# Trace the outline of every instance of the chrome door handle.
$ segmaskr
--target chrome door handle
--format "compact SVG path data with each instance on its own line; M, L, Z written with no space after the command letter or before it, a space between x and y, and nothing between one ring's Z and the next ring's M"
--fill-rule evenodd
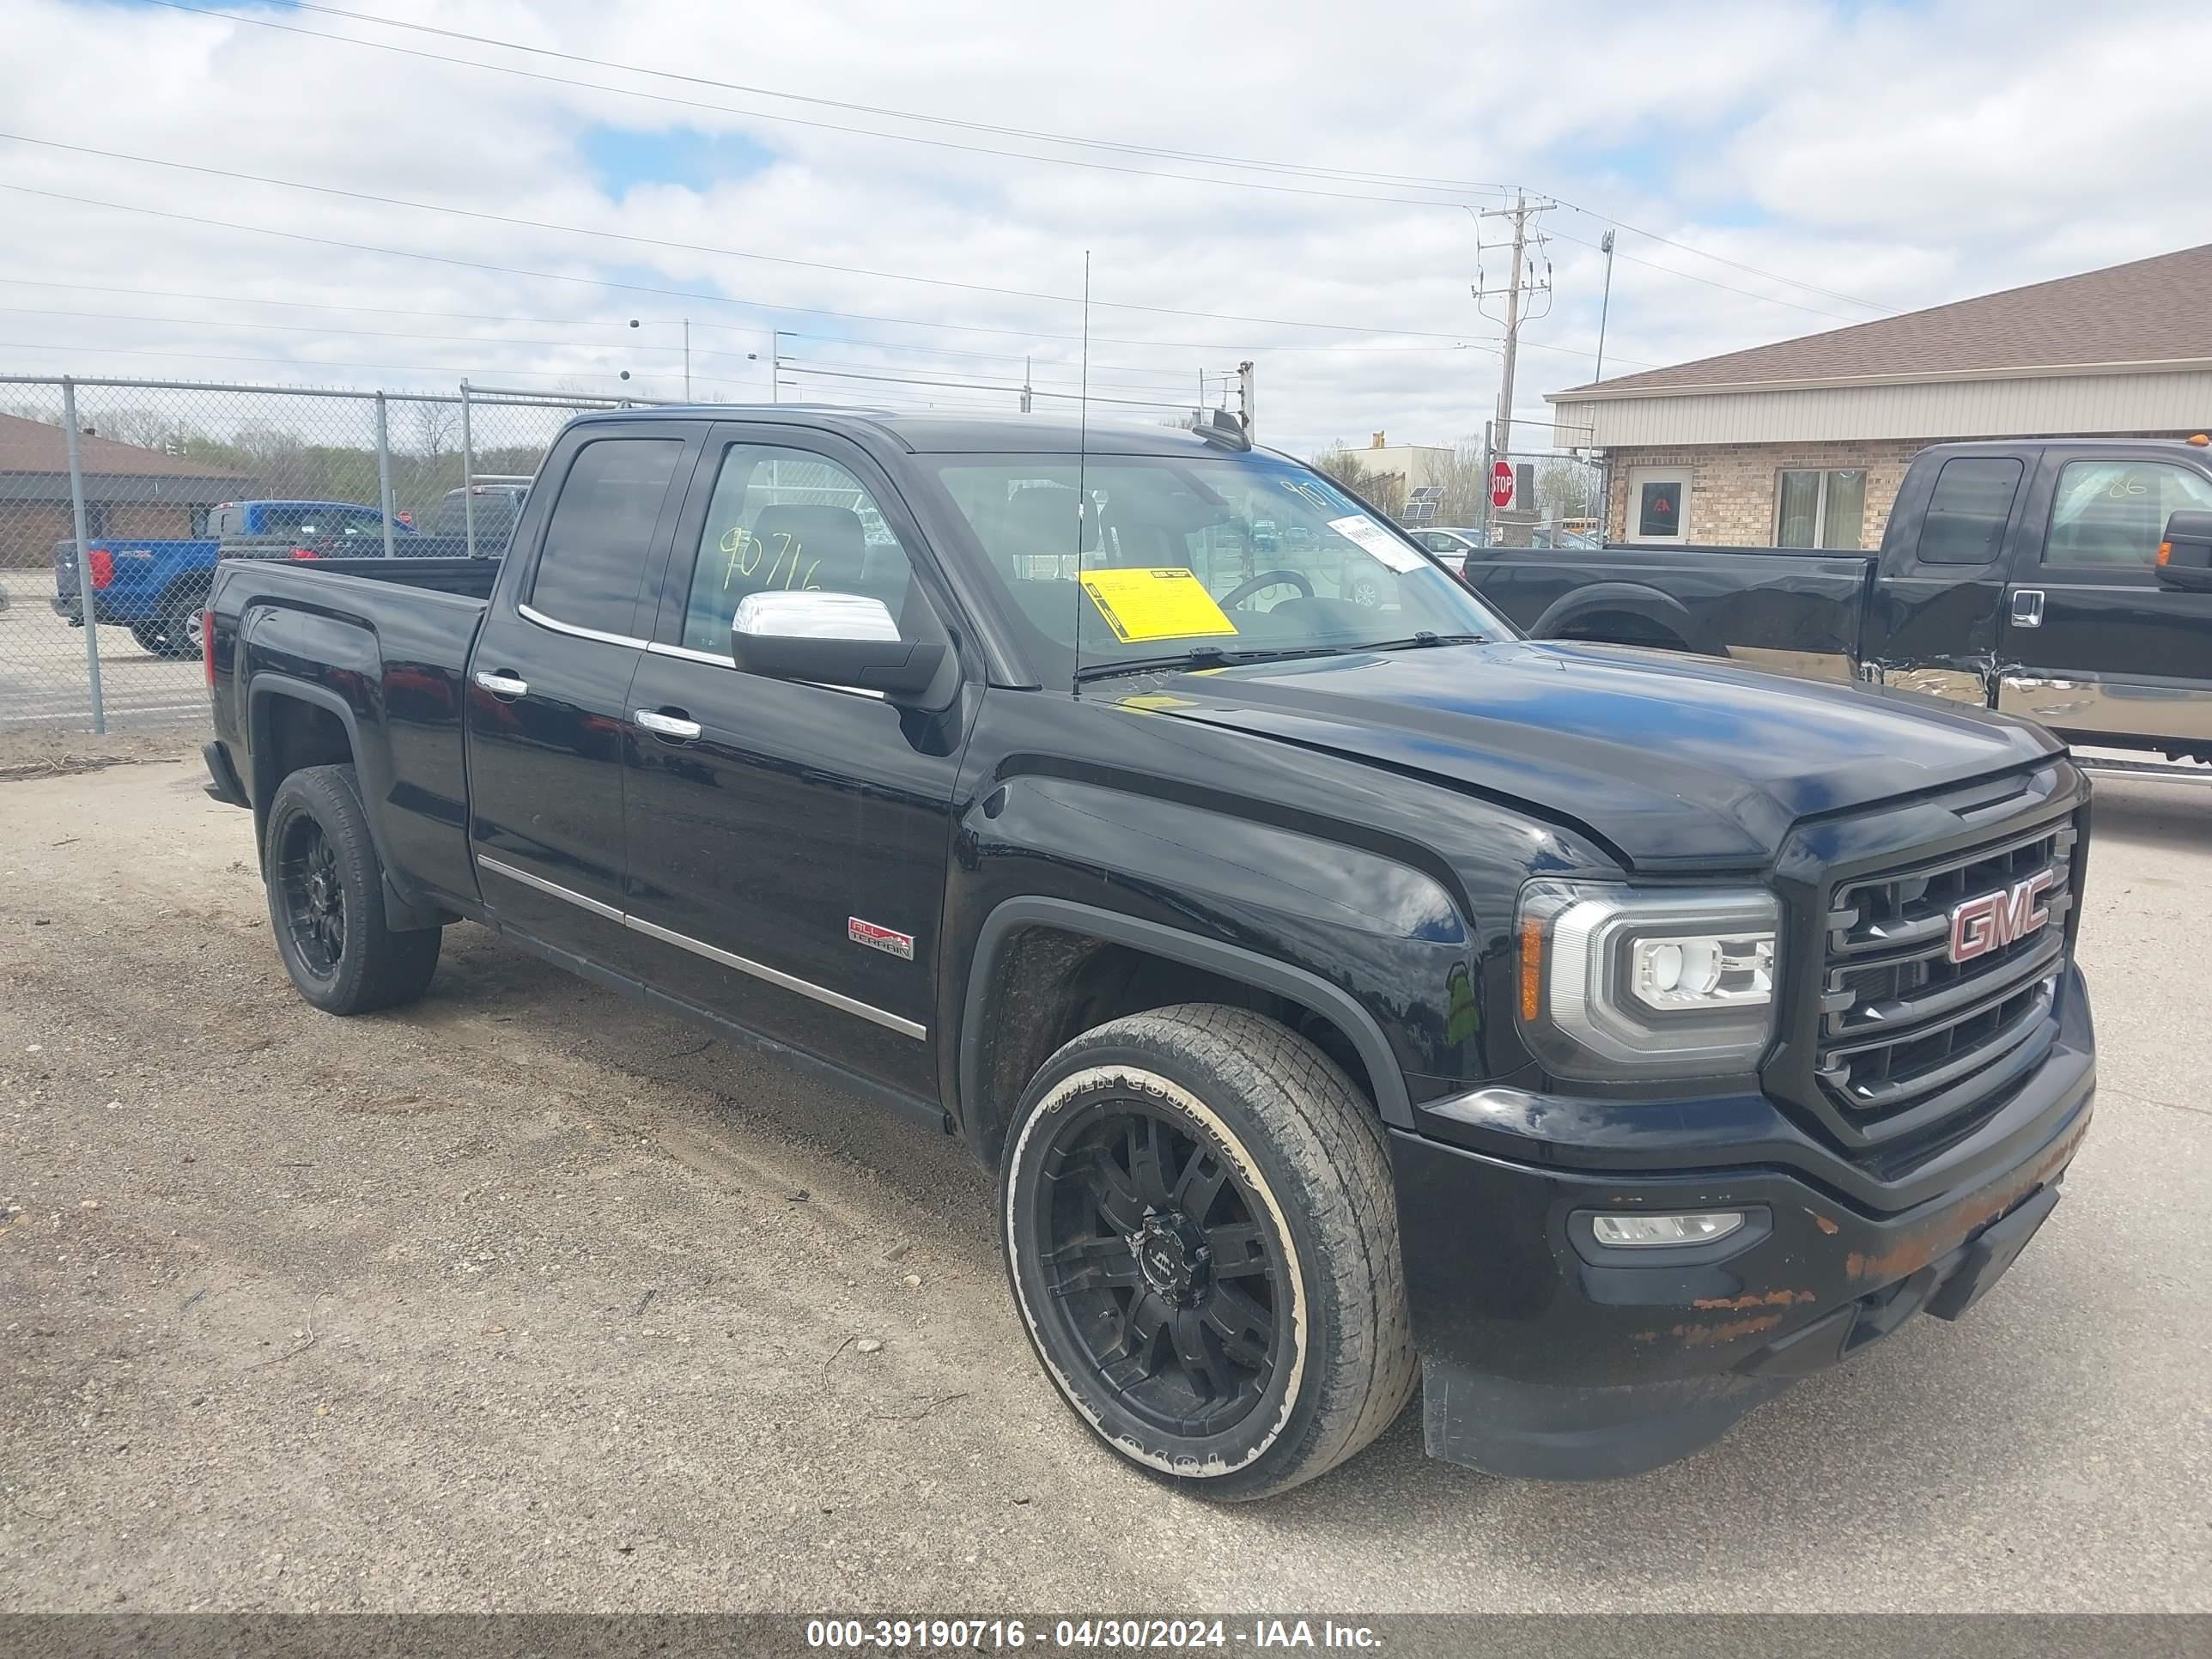
M2045 594L2042 590L2023 589L2014 592L2011 601L2010 621L2014 626L2023 628L2038 628L2043 624Z
M518 698L527 695L528 686L525 680L511 674L495 671L478 670L472 676L475 684L496 696L503 698Z
M678 741L690 741L700 738L702 728L698 722L676 715L649 709L639 709L635 712L634 721L639 727L659 737Z

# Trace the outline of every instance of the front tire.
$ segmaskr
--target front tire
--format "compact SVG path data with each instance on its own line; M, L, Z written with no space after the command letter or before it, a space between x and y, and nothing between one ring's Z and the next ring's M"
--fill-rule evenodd
M270 806L264 846L264 870L271 922L283 963L303 999L325 1012L343 1016L368 1012L413 1000L423 994L435 969L442 933L438 928L396 932L386 927L383 899L383 874L351 765L325 765L296 770L283 780Z
M1321 1474L1364 1447L1397 1416L1413 1389L1414 1367L1388 1157L1374 1110L1322 1053L1279 1024L1244 1009L1192 1003L1120 1018L1079 1036L1058 1051L1030 1084L1011 1129L1000 1192L1002 1234L1018 1307L1038 1357L1072 1407L1111 1448L1151 1476L1200 1496L1234 1501L1267 1497Z

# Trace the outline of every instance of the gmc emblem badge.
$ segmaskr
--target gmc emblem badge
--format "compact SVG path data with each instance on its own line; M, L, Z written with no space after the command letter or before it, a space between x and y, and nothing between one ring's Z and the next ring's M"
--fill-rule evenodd
M2049 921L2048 907L2039 901L2052 882L2051 873L2046 870L2008 887L1960 903L1949 912L1948 960L1961 964L2005 947L2042 929Z

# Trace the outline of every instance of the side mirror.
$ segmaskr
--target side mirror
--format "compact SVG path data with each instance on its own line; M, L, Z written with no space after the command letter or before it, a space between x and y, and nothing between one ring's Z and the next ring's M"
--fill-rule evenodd
M732 620L732 656L738 669L770 678L878 692L888 697L912 697L929 690L948 654L942 642L902 640L887 606L878 600L861 595L810 591L774 591L750 594L739 602Z
M2179 510L2170 516L2156 556L2155 573L2160 585L2179 592L2212 592L2212 510Z

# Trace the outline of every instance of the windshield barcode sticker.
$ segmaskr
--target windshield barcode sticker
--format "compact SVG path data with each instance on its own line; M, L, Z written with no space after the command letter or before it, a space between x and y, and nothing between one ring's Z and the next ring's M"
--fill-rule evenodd
M1349 515L1329 521L1328 527L1364 550L1391 570L1402 574L1419 569L1425 562L1422 555L1402 542L1381 526L1360 515Z

